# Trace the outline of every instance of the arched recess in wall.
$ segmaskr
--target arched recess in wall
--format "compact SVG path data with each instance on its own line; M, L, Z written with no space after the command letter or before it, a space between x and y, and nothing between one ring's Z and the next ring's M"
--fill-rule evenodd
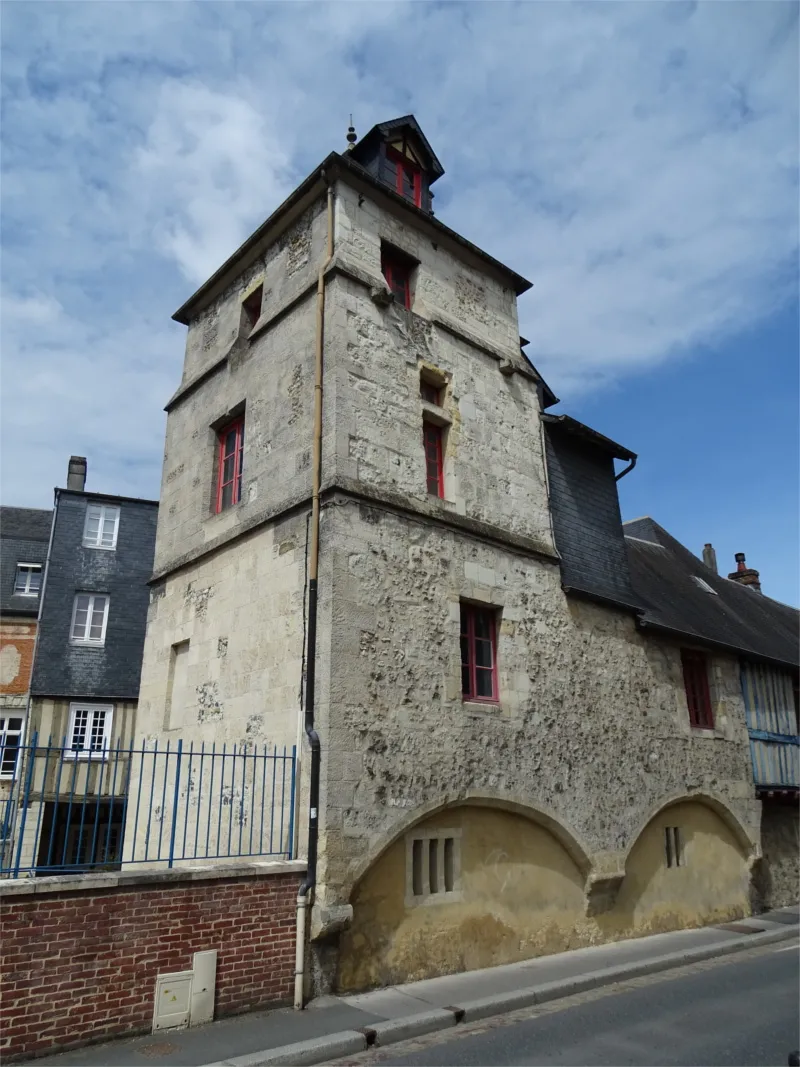
M719 923L740 918L750 913L750 869L754 845L743 825L721 799L705 792L673 796L654 807L632 841L625 855L625 872L612 909L596 917L602 935L611 939Z
M343 993L512 962L581 946L587 942L584 887L590 858L584 844L553 814L518 799L480 791L421 807L405 816L360 865L349 897L353 907L352 923L340 940L336 987Z
M585 877L590 873L592 865L588 848L582 840L552 811L542 806L534 806L521 798L503 793L482 790L478 791L468 791L455 797L445 798L417 807L410 811L386 833L379 838L377 842L352 870L351 891L356 888L361 879L391 846L417 824L449 808L475 806L499 809L522 816L549 831L565 850Z
M730 830L743 852L750 858L756 850L756 845L745 827L731 809L719 796L706 792L696 792L694 793L677 793L662 801L652 808L631 837L625 856L624 864L626 868L630 855L641 836L650 824L662 813L678 804L693 803L703 805L715 813Z

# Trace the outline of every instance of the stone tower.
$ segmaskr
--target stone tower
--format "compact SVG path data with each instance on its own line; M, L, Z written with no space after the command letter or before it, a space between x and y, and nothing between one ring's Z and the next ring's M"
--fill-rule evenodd
M598 928L596 886L609 908L624 875L626 851L663 799L686 793L684 760L653 755L670 730L684 746L688 735L679 650L655 653L634 629L630 603L621 611L565 598L548 501L543 408L556 400L521 351L516 300L531 284L433 217L431 187L444 171L412 115L376 126L345 153L332 153L174 316L189 328L182 382L169 404L155 565L139 707L140 725L150 737L299 746L297 849L309 859L311 987L350 989L521 958L630 931L632 906ZM600 548L613 543L624 568L624 544L613 478L618 446L573 421L557 427L579 460L601 441L593 468L608 485ZM705 850L716 873L717 914L741 914L742 857L728 840ZM694 759L692 775L735 779L745 764L738 753L728 768L707 757ZM655 824L650 850L663 853L662 828Z

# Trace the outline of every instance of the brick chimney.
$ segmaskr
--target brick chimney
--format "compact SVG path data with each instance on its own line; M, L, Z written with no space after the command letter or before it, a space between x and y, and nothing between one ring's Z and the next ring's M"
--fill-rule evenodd
M729 579L751 588L758 592L761 592L761 585L758 570L746 567L745 553L735 553L735 560L738 568L727 576Z
M704 564L717 575L718 569L716 554L712 544L706 543L704 546L702 556Z
M68 467L67 488L71 490L84 491L87 471L87 461L85 457L71 456L69 462Z

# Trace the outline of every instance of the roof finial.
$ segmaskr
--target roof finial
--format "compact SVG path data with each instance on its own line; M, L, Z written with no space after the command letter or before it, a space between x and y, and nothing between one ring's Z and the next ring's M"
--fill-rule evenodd
M357 136L353 124L353 117L350 113L350 123L346 137L348 144L347 151L351 151L357 139Z

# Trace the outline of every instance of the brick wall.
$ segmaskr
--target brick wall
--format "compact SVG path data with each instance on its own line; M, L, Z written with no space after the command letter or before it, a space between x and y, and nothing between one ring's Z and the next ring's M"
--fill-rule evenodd
M275 864L275 871L237 867L234 876L224 868L199 872L157 872L69 878L79 889L59 890L65 878L0 884L1 921L2 1025L0 1032L0 1057L6 1062L151 1030L156 976L161 973L192 969L193 952L209 949L218 950L215 1017L288 1002L293 995L296 898L303 871L299 863Z
M21 695L27 693L30 681L36 632L36 623L15 619L3 619L0 623L0 695Z

